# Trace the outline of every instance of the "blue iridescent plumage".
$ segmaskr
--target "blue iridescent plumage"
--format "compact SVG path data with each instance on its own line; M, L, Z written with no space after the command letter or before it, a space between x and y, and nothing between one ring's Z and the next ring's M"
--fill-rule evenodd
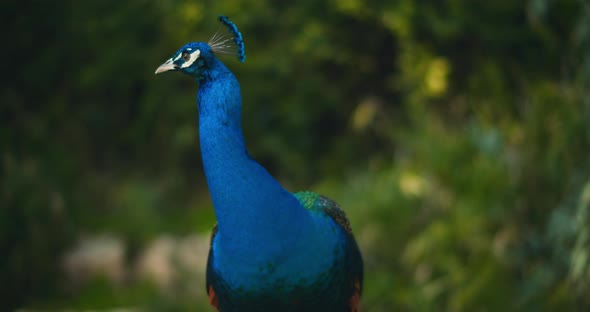
M248 154L242 133L240 84L229 69L214 54L227 53L236 55L241 62L245 59L245 51L241 33L227 17L220 17L220 21L227 29L230 35L216 35L209 43L197 42L186 44L155 72L179 71L196 79L200 85L197 95L199 118L199 134L203 165L218 223L213 232L207 268L207 289L212 305L222 311L357 311L363 274L361 256L344 212L331 200L312 192L289 193L258 163Z

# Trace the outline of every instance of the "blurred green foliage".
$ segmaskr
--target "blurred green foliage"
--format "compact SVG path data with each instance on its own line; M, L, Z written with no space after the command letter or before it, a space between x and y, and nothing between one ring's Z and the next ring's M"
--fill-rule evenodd
M185 234L208 231L214 219L202 172L198 146L195 82L182 75L153 76L154 69L187 41L207 41L217 28L216 14L228 15L242 30L249 59L243 64L224 58L242 84L245 135L252 154L292 190L315 189L337 200L348 212L366 261L366 290L362 301L363 311L497 311L590 310L590 128L590 3L580 0L428 1L424 0L374 1L243 1L37 1L2 1L3 81L0 88L0 294L3 307L90 308L150 306L157 310L199 311L206 305L205 297L192 298L177 290L163 295L148 284L132 282L117 286L100 279L74 291L63 277L60 258L84 234L113 233L127 242L126 259L131 263L141 248L161 233Z

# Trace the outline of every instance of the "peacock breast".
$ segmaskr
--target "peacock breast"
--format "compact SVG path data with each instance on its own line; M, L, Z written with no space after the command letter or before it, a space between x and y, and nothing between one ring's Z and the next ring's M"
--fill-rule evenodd
M316 221L320 232L311 237L301 234L300 246L289 246L280 253L266 254L264 245L270 243L262 241L250 247L257 254L241 255L224 249L224 236L217 235L212 242L211 268L214 276L212 283L223 311L268 311L271 306L272 310L291 311L329 311L339 303L338 297L345 296L348 290L342 273L347 269L345 232L329 218L319 217Z

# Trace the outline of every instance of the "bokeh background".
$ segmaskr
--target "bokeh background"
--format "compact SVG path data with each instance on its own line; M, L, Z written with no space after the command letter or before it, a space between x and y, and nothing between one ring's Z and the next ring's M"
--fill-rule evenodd
M507 0L485 1L451 0L209 1L162 0L10 1L0 3L2 49L0 98L0 300L3 310L105 310L208 311L203 277L209 232L215 221L199 156L195 82L180 74L154 75L154 70L187 41L207 41L218 28L217 14L229 15L244 34L248 56L244 65L229 57L222 58L242 83L244 130L250 152L290 190L313 189L337 200L348 213L364 256L366 276L362 311L580 311L590 309L590 18L590 2L582 0Z

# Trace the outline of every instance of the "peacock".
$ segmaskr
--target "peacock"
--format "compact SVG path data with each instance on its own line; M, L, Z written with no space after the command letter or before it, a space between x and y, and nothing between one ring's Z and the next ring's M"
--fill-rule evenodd
M246 56L242 35L234 23L224 16L219 16L220 30L207 42L193 42L186 44L156 70L156 74L171 71L182 72L198 81L197 101L199 125L199 137L204 171L217 220L212 232L206 272L206 288L211 306L221 312L234 311L357 311L363 283L363 264L361 255L345 213L335 202L326 197L310 191L291 193L281 186L248 152L242 131L240 84L234 75L215 55L232 54L244 63Z

